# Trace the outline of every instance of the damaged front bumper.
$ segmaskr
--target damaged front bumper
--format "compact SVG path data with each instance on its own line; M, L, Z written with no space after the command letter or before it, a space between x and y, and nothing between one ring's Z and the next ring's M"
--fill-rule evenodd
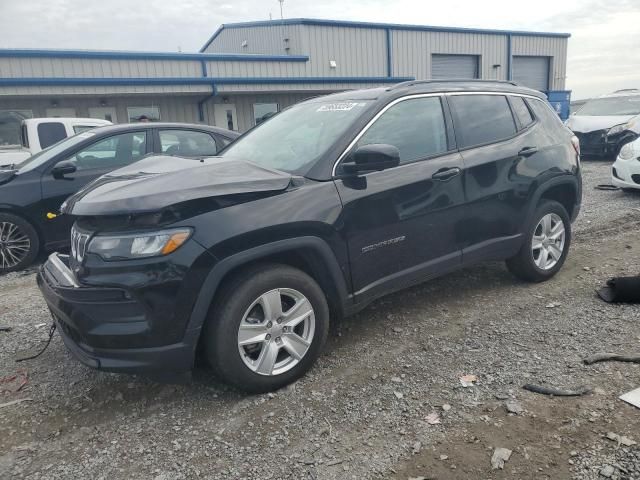
M197 336L188 335L179 343L154 347L134 348L105 348L102 339L109 339L109 343L113 345L113 338L122 338L122 345L126 345L128 339L140 333L147 323L145 317L146 313L144 306L127 294L125 290L118 288L98 288L82 286L78 283L69 267L68 256L54 253L40 269L37 275L37 283L54 318L59 331L65 345L78 360L89 367L114 372L139 373L165 372L171 374L188 372L193 366Z
M588 132L581 132L575 131L573 132L580 141L581 155L602 157L617 156L621 148L625 144L635 140L639 137L637 133L629 130L625 130L615 134L609 135L605 129Z

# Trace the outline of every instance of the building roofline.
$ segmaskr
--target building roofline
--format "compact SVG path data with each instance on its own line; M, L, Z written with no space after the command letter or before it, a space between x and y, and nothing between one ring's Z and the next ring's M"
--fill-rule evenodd
M144 60L167 60L190 61L271 61L304 62L309 60L308 55L276 55L254 54L222 54L200 53L162 52L124 51L92 50L37 49L0 49L0 58L18 58L22 57L33 58L69 58L92 59L121 59Z
M292 18L294 19L254 21L222 24L214 33L200 50L200 52L204 52L209 46L220 34L224 29L254 27L264 26L297 25L329 26L338 27L360 28L423 31L453 33L488 34L523 36L531 36L552 37L569 38L572 34L566 33L489 29L419 25L369 22L302 18Z
M359 83L388 84L413 80L413 77L157 77L147 78L133 77L129 78L75 77L42 77L38 78L32 77L8 78L0 78L0 87L33 86L119 86L188 85L215 85L288 84L321 84L326 83L330 84L341 83L355 84Z

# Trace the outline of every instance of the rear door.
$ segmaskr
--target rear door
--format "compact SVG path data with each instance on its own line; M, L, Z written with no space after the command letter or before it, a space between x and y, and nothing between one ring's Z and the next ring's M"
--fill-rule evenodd
M342 218L339 222L348 243L353 285L357 302L364 301L422 280L460 264L461 246L456 233L463 216L464 196L462 181L463 160L455 149L453 138L448 135L450 122L446 105L439 96L427 95L402 99L391 104L361 135L351 150L366 144L388 144L399 148L401 164L395 168L353 176L341 175L340 165L337 170L338 177L335 182L343 204Z
M104 174L134 162L150 151L150 135L148 130L141 129L117 134L106 137L102 137L72 153L57 162L70 162L76 165L77 171L62 178L54 178L52 171L55 165L49 166L42 176L41 182L43 199L40 205L40 213L42 219L58 214L61 204L71 195L75 193L88 183ZM67 243L69 230L73 222L73 218L65 214L51 219L47 222L49 228L47 237L50 242L59 242ZM80 135L92 136L92 132L86 132Z
M519 247L521 239L520 232L521 221L526 211L528 195L537 170L531 170L531 163L536 161L540 142L533 117L522 97L514 96L512 104L506 94L451 94L448 98L452 109L457 141L465 164L464 183L468 204L466 220L461 223L461 234L464 238L463 262L471 262L479 260L502 259L515 253Z

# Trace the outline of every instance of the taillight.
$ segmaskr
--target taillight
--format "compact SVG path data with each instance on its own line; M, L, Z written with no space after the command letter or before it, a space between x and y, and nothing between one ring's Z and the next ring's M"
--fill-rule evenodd
M573 135L571 138L571 142L574 148L579 157L580 155L580 144L579 140L577 136Z

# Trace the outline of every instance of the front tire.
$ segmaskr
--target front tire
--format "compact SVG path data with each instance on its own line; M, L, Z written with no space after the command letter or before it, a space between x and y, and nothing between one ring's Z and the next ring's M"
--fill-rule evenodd
M0 213L0 273L6 273L23 269L33 263L39 252L39 238L35 229L29 222L18 216L8 213Z
M571 239L571 224L569 216L563 205L558 202L550 200L544 200L535 210L532 221L525 231L525 240L519 252L513 257L507 260L506 264L511 273L523 280L531 282L541 282L550 279L562 268L569 250Z
M271 264L252 267L234 276L223 289L211 311L204 332L204 341L207 358L214 371L222 380L248 392L258 393L276 390L298 379L309 370L319 355L326 340L329 326L329 310L324 293L317 283L303 271L284 265Z

